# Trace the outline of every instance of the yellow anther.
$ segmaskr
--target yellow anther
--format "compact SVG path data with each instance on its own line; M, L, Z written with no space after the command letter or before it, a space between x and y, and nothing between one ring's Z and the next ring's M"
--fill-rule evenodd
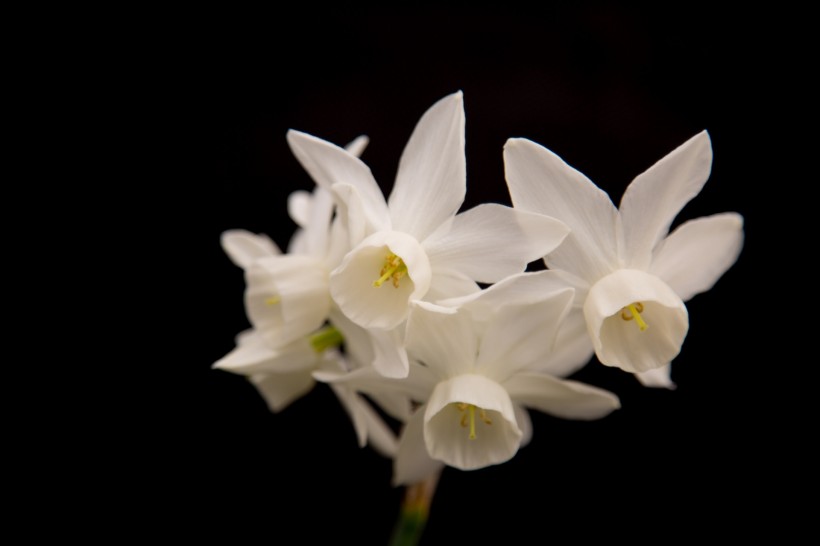
M472 404L462 403L456 403L456 408L461 412L460 425L465 428L469 425L469 438L472 440L476 439L475 418L476 406ZM479 415L482 421L487 425L491 425L492 421L488 418L484 409L479 409Z
M640 314L645 309L641 302L635 302L622 309L621 314L622 319L626 321L632 320L634 318L639 327L640 331L644 331L648 328L648 324L643 319Z
M280 303L281 299L279 296L274 295L274 296L269 297L264 300L267 305L275 305L279 303Z
M395 288L399 288L399 281L407 272L407 268L402 259L391 252L385 259L384 265L380 271L380 278L373 282L373 287L379 287L386 281L392 277L392 283Z

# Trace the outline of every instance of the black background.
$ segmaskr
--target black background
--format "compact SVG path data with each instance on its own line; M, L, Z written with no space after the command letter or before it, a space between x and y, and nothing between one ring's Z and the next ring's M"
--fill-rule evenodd
M245 378L209 368L234 347L234 335L249 326L243 308L244 277L219 248L219 234L232 227L267 233L284 249L294 228L285 210L288 193L313 185L287 147L284 134L292 127L342 145L363 133L372 141L362 156L387 194L402 150L421 114L438 99L459 89L464 92L468 186L465 209L484 202L510 203L503 175L502 146L508 137L526 137L548 147L609 193L617 204L630 180L703 128L711 134L714 156L711 179L675 222L730 210L745 216L746 245L738 261L710 291L689 301L690 332L672 369L677 391L644 388L628 374L592 362L574 378L618 393L623 407L600 422L570 422L533 412L534 439L506 464L472 472L446 469L439 484L423 545L455 540L482 543L498 533L509 543L546 543L554 532L652 539L659 528L671 534L738 533L754 510L769 502L758 495L774 481L761 467L760 451L777 439L758 386L751 385L767 363L754 357L769 343L758 320L776 312L752 296L763 255L765 185L777 179L766 157L775 154L769 134L771 92L780 71L770 34L756 32L765 18L751 11L722 14L697 4L664 11L590 5L550 8L537 12L521 9L410 9L403 12L281 15L189 13L146 31L131 48L130 59L136 66L131 104L140 120L138 180L131 187L139 202L145 275L157 285L152 323L144 325L145 344L153 356L135 372L146 384L144 420L134 431L133 449L149 479L152 501L144 509L144 523L171 522L182 537L223 532L264 536L269 544L298 542L282 538L295 533L309 543L386 544L403 492L390 486L391 464L367 448L358 449L351 423L323 384L279 414L271 414Z

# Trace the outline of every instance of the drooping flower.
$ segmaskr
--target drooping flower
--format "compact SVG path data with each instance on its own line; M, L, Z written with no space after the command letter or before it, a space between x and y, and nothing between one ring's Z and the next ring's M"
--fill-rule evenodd
M420 119L402 155L393 189L387 202L367 166L352 154L324 140L296 131L288 132L288 140L296 157L318 185L333 192L339 204L339 214L346 220L351 249L330 275L330 290L335 303L354 322L367 329L393 332L403 324L413 301L429 301L477 292L477 282L493 283L525 269L527 264L553 249L567 234L565 226L550 218L495 204L484 204L457 215L466 192L466 168L464 152L464 116L462 95L459 91L438 101ZM385 358L378 361L379 371L387 376L402 377L409 373L405 359Z
M509 289L512 283L505 282L465 300L460 307L445 307L425 302L415 302L408 321L406 342L411 361L409 376L401 380L386 379L362 368L344 376L321 374L324 379L347 384L368 394L392 389L403 391L420 404L404 427L394 465L394 484L419 482L445 464L467 471L508 461L531 438L532 428L526 408L534 408L556 416L574 419L594 419L602 417L619 407L618 398L609 392L536 370L551 356L552 344L573 297L572 289L564 288L552 293L531 294L526 301L519 301Z
M340 372L365 364L351 356L361 354L357 340L363 336L335 309L330 296L328 283L329 273L348 249L344 223L335 219L333 199L327 190L317 187L313 193L297 192L291 195L288 203L289 213L299 227L290 242L287 254L283 254L268 237L241 230L230 230L222 234L221 241L226 254L246 272L245 308L252 328L237 336L237 347L214 364L214 368L246 376L266 401L272 411L280 411L314 387L314 371ZM360 445L368 443L385 456L392 456L396 449L396 437L366 400L344 385L330 385L352 420ZM364 136L347 145L354 153L360 153L367 141ZM347 355L338 350L343 342L351 345Z
M711 288L718 279L737 259L743 242L743 218L737 213L724 213L685 222L669 235L669 229L675 217L685 204L699 193L710 174L712 158L711 142L705 130L690 139L633 180L625 192L618 210L604 192L548 149L526 139L509 139L504 150L506 176L514 206L519 209L543 214L560 219L570 227L571 232L562 245L544 257L547 266L563 275L567 284L576 288L576 311L583 314L596 355L603 364L641 374L648 384L669 385L668 374L663 372L679 352L688 330L688 314L684 301Z

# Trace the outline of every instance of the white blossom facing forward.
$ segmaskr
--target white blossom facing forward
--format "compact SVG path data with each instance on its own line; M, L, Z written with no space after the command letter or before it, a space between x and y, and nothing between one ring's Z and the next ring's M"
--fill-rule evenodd
M737 259L743 242L743 218L735 213L726 213L686 222L667 236L674 218L686 203L700 192L710 174L712 157L711 142L705 130L689 140L633 180L625 192L618 210L603 191L549 150L526 139L509 139L504 150L506 175L514 207L558 218L570 227L571 233L559 247L544 257L545 263L552 269L568 273L577 295L596 354L602 363L636 373L646 372L667 366L678 354L688 330L688 315L683 302L698 293L708 290ZM654 373L646 378L649 384L671 386L671 381L663 381Z
M483 205L461 214L456 214L464 199L466 188L466 168L464 152L464 115L462 94L458 92L439 100L420 119L402 155L393 189L387 202L367 166L350 153L330 143L304 133L289 131L288 141L296 157L319 185L333 192L338 201L340 216L346 219L351 250L330 276L330 290L336 304L354 322L365 328L389 331L400 327L408 317L411 302L463 295L478 291L477 282L492 283L524 270L528 264L556 247L568 233L566 227L554 219L498 205ZM390 377L405 377L408 372L406 365L398 362L379 370Z

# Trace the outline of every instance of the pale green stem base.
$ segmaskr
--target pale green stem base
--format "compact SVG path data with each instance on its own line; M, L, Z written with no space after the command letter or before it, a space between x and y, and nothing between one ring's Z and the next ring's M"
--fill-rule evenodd
M419 542L427 522L430 506L441 471L435 473L423 481L407 486L397 522L390 542L390 546L416 546Z

